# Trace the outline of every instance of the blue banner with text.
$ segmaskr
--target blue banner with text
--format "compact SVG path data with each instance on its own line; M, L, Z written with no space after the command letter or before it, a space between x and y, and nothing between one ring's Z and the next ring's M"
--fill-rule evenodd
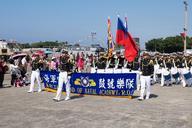
M90 73L73 73L70 80L71 88L71 92L73 93L84 94L95 95L114 96L131 96L133 95L135 90L136 90L136 73L130 73L112 74L108 74ZM57 89L58 82L59 72L42 71L41 74L41 79L42 77L45 85L45 87L47 87L53 89ZM63 87L63 91L65 91L65 87Z

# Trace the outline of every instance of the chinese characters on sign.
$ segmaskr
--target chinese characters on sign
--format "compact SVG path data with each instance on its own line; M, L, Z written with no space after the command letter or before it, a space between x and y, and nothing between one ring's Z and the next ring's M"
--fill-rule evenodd
M74 93L83 94L98 95L117 96L128 96L133 95L133 94L136 89L136 75L135 73L117 74L103 74L79 73L74 73L71 78L70 80L71 88L71 92ZM46 88L57 89L59 72L56 72L45 71L41 72L41 77L43 80ZM63 88L64 90L62 91L65 91L65 88Z

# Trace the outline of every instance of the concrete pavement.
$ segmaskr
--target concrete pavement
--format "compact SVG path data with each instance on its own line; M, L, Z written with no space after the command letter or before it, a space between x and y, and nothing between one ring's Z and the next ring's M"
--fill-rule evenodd
M152 88L152 97L148 100L142 101L138 101L136 97L140 94L136 91L133 99L131 100L124 98L105 97L99 96L86 96L80 97L77 95L72 94L72 99L68 101L54 102L52 99L55 94L50 92L32 93L27 93L28 87L17 88L13 87L0 89L0 128L192 128L192 88L184 88L180 86L166 87L161 87L158 85L153 85ZM8 87L10 82L9 75L6 75L5 83Z

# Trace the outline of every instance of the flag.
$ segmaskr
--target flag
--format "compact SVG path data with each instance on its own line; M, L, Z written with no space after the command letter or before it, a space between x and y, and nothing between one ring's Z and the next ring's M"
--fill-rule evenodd
M185 32L181 33L180 34L181 36L184 40L186 35Z
M123 24L122 20L118 17L117 29L116 36L116 40L117 44L125 46L124 45L124 41L127 37L127 32L125 26Z
M125 51L124 55L127 60L127 61L132 62L134 61L137 56L138 52L138 49L134 40L131 35L128 31L127 23L126 24L126 28L123 24L122 20L118 17L117 29L116 36L116 42L120 45L124 46ZM127 18L126 17L126 22L127 22Z
M108 57L111 57L114 50L114 44L111 32L111 22L109 17L108 20L108 36L107 40L108 46Z

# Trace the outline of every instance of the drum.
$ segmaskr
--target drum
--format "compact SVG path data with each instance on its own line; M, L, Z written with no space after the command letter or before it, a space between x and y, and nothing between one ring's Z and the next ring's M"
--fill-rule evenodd
M165 82L166 81L171 80L171 76L169 71L165 69L164 70L163 68L162 73L164 77Z
M167 81L171 80L171 75L169 73L168 75L164 75L164 80Z
M180 74L177 72L176 74L172 74L173 78L176 79L180 77Z
M184 74L183 75L185 79L185 80L189 80L191 77L191 73L189 72Z

